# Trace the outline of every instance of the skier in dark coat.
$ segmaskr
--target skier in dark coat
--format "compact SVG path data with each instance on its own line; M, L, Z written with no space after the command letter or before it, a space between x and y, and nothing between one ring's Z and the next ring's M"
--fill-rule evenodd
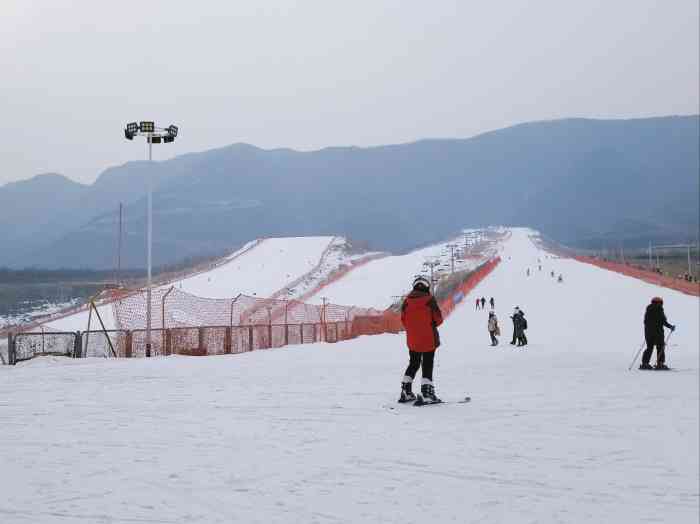
M418 368L422 367L422 376L421 395L426 402L441 402L436 396L432 380L435 351L440 344L439 334L437 328L443 321L442 314L436 301L430 292L430 283L424 276L418 276L414 281L412 291L403 302L401 310L401 321L406 331L407 343L409 350L409 364L404 374L399 402L405 402L416 400L416 396L412 391L412 383Z
M481 308L484 309L485 309L486 300L485 297L482 297L481 300Z
M491 297L489 302L492 310L495 309L495 301L493 297Z
M645 339L647 347L643 354L640 369L652 369L652 366L649 364L654 347L656 347L657 353L657 361L655 369L662 370L670 369L665 364L665 347L664 332L663 328L666 327L673 331L675 330L675 326L668 323L663 307L663 300L659 297L654 297L649 305L647 306L644 318L645 335Z

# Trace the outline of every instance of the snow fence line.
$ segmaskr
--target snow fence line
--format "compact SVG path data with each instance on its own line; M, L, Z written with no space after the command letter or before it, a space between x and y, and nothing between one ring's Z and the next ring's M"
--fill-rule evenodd
M641 267L629 264L609 261L587 256L573 256L575 260L638 279L649 283L679 291L692 296L700 296L700 282L691 282L681 279L662 275Z
M146 347L145 313L146 305L143 295L125 297L112 303L119 329L78 332L45 332L8 334L8 365L40 355L60 355L77 358L114 356L124 358L176 355L201 356L235 354L301 344L324 342L333 343L362 336L402 332L400 312L390 309L383 312L373 309L331 304L313 305L294 300L266 299L240 295L232 299L206 299L172 288L155 290L152 297L161 307L153 307L150 353ZM501 259L497 257L468 272L462 281L443 291L447 295L438 302L446 319L470 292L497 266Z

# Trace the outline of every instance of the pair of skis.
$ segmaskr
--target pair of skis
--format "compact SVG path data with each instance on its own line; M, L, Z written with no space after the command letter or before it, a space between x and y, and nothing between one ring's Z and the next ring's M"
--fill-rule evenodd
M462 403L467 403L471 401L471 397L466 397L461 400L455 401L447 401L439 400L435 402L431 401L426 401L422 395L418 394L416 400L412 402L412 405L418 407L433 405L443 404ZM399 401L399 403L410 403L410 401L404 402Z

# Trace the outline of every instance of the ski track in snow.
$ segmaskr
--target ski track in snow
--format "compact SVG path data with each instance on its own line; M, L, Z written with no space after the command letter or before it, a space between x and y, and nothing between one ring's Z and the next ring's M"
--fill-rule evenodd
M447 401L471 395L471 404L417 407L394 404L407 358L403 335L381 335L335 344L307 345L222 357L176 357L124 360L40 358L0 370L0 523L291 523L512 523L697 523L699 510L698 464L698 299L570 260L546 259L519 229L506 244L502 263L473 293L494 298L503 333L499 348L490 348L484 311L475 312L469 296L444 325L435 371L437 394ZM650 296L662 294L670 322L678 325L666 358L679 372L631 372L626 369L642 338L642 315ZM528 316L530 346L524 352L508 345L511 331L508 313L518 304ZM563 285L548 276L551 269L564 275ZM537 272L536 257L543 257L543 273Z

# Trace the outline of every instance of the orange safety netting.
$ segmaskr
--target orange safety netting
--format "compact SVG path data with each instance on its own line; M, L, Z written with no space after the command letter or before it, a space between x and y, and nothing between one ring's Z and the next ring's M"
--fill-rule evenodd
M602 268L642 280L646 282L676 290L694 296L700 296L700 283L696 282L690 282L680 278L676 278L660 274L645 268L629 264L609 261L587 256L575 256L574 259L586 263Z

